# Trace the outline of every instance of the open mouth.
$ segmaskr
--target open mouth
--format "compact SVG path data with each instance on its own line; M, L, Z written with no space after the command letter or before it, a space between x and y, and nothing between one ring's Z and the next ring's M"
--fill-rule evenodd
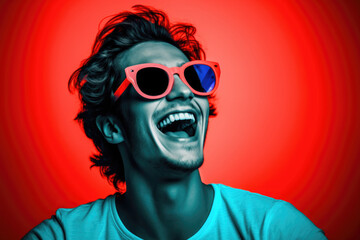
M186 112L184 113L173 113L166 116L166 117L159 121L157 125L158 129L163 133L169 136L184 138L187 137L191 137L195 135L197 122L195 117L193 113L190 113Z

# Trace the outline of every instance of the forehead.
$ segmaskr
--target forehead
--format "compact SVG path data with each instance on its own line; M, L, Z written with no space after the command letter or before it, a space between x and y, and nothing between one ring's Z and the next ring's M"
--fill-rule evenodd
M189 61L182 51L176 47L168 43L164 42L156 42L151 41L138 44L121 54L116 58L116 66L123 69L129 66L145 63L158 63L169 67L180 66Z

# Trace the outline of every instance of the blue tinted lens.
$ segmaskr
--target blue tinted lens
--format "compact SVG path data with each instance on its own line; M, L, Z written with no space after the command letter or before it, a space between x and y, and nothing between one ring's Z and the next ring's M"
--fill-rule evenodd
M206 93L210 92L214 89L216 81L215 73L214 72L211 67L203 64L195 64L186 68L184 72L184 77L185 75L186 80L193 89L199 92L203 92Z

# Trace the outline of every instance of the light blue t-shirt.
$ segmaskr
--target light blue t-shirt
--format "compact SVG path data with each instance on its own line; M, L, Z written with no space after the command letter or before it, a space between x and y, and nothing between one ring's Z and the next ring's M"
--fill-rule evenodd
M326 239L323 232L318 228L304 215L289 203L246 191L229 187L219 184L212 184L215 193L212 207L209 216L198 232L189 239L193 240L200 239L222 239L226 240L237 239L260 239L264 240L275 239L284 239L288 240L293 239L305 239L309 240L316 239ZM55 216L42 222L28 233L24 238L25 240L34 239L82 239L91 240L106 239L113 240L124 239L129 240L136 239L140 239L128 230L124 225L118 215L115 202L115 195L111 195L104 199L102 199L70 209L58 209Z

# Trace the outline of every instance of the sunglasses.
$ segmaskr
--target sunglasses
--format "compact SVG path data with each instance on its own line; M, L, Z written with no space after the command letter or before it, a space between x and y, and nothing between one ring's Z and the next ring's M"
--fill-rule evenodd
M170 68L160 64L151 63L139 64L125 68L126 78L114 93L116 100L120 97L129 85L131 83L136 91L143 97L149 99L158 99L163 97L170 93L174 83L174 74L177 74L187 87L195 94L201 96L208 96L214 93L217 88L219 83L220 69L219 64L214 62L197 60L186 63L180 67L172 67Z

